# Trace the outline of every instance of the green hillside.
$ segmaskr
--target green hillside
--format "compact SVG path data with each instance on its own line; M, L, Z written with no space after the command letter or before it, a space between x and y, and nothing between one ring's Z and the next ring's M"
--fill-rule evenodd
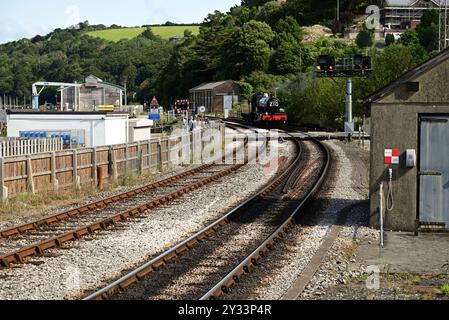
M119 29L112 29L97 31L93 31L86 33L91 36L100 38L109 41L117 42L123 39L129 40L134 38L144 32L146 28L123 28ZM151 28L154 34L163 38L164 39L168 39L177 35L183 36L186 29L192 31L194 35L199 35L199 26L157 26Z

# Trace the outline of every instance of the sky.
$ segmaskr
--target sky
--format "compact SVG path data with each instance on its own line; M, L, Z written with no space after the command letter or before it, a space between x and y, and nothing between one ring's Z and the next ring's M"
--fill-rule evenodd
M63 28L88 20L90 24L104 24L108 26L114 24L125 26L139 26L147 24L160 24L170 21L180 23L200 23L207 15L215 10L226 12L235 5L240 4L241 0L127 0L121 1L111 0L0 0L0 43L18 40L22 38L31 38L38 34L44 35L57 28Z

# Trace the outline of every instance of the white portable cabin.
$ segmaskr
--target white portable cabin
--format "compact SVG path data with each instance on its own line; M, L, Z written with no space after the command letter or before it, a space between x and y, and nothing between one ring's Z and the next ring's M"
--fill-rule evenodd
M69 134L72 140L76 141L79 146L88 147L95 147L129 143L129 117L127 113L86 112L39 112L31 110L7 110L7 133L9 138L19 138L22 132L30 132L47 133L50 137L54 134Z

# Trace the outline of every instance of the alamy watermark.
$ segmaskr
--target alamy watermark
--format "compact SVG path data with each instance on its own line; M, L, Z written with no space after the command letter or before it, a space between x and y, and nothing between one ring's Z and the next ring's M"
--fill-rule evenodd
M366 13L368 16L365 21L366 28L369 30L377 30L381 28L380 19L380 8L375 5L371 5L366 8Z
M81 273L78 267L71 265L67 265L64 271L65 284L64 282L64 284L67 291L69 292L81 290Z
M368 275L368 276L366 280L366 288L369 290L379 290L380 288L380 270L379 266L372 265L367 267L365 271Z
M274 130L264 132L262 131L251 133L228 133L224 134L223 130L213 128L205 129L198 128L190 132L180 129L174 130L168 138L170 147L169 155L170 161L173 165L193 164L197 165L206 164L229 165L238 164L259 164L270 167L268 172L277 171L279 164L279 146L278 141L282 140L278 132Z

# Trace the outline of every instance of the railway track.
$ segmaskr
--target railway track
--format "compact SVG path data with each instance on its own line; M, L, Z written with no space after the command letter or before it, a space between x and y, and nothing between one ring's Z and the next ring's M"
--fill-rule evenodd
M244 164L232 165L224 165L206 164L194 169L109 198L98 201L36 221L22 225L13 227L0 231L0 266L5 269L17 263L26 263L30 257L43 255L50 249L62 247L65 243L77 240L88 235L94 235L103 230L114 229L122 224L139 218L147 213L151 209L168 204L174 200L203 187L228 175L240 169Z
M136 269L104 288L87 296L85 300L115 299L120 300L150 300L171 299L182 300L215 299L221 297L237 283L240 277L251 271L252 267L282 238L293 224L294 218L317 190L326 176L330 160L329 152L321 143L312 140L300 142L294 139L298 151L297 156L284 172L277 177L273 182L258 194L247 200L221 218L188 239Z

